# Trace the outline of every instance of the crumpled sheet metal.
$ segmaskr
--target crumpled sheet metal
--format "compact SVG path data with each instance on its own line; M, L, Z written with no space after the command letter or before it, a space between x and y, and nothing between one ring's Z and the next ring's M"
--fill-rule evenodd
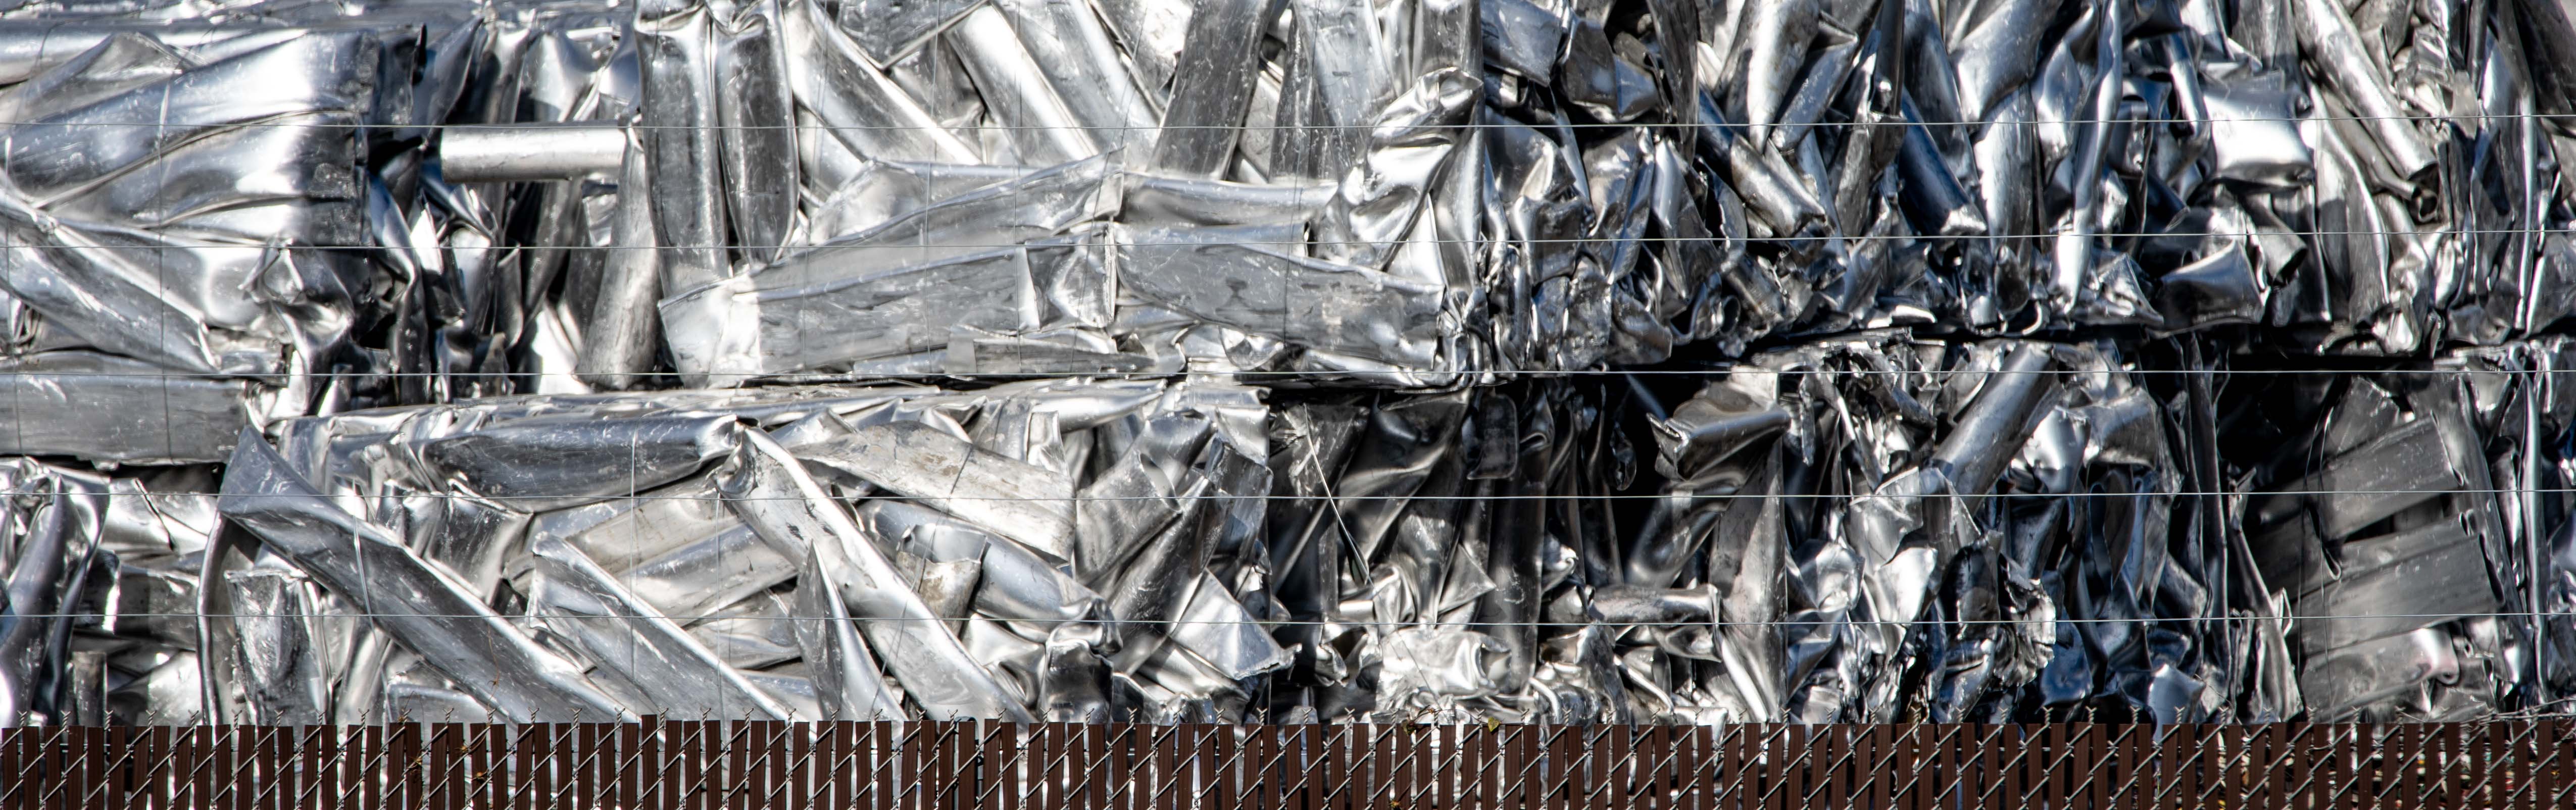
M24 722L306 722L656 715L1291 722L1353 718L1652 723L1978 721L2127 716L2166 722L2457 719L2547 708L2576 685L2576 559L2570 552L2567 442L2576 411L2551 374L2576 361L2563 339L2458 351L2432 364L2369 371L2266 373L2255 357L2193 359L2197 343L1938 342L1881 329L1765 351L1721 373L1535 381L1433 394L1251 388L1214 382L1066 379L957 390L888 383L502 398L288 420L269 439L247 436L215 481L205 466L113 477L18 459L8 506L7 694Z
M25 5L0 18L0 75L9 97L14 244L0 302L10 363L42 375L131 362L189 378L160 448L116 430L74 455L112 461L217 461L240 426L309 413L482 396L897 374L1273 372L1270 383L1435 387L1507 373L1703 360L1864 328L1904 327L1946 337L2214 331L2278 350L2405 357L2545 333L2570 309L2563 118L2528 116L2567 107L2553 54L2576 50L2576 31L2556 7L2270 0L2241 3L1642 2L1185 3L1180 0L657 3L393 3L361 23L312 4Z
M1040 381L969 392L897 385L510 398L289 420L272 442L246 436L224 470L222 541L201 549L196 578L228 584L212 595L190 704L233 721L533 720L703 714L758 717L1107 718L1116 713L1242 712L1251 686L1291 661L1257 618L1273 617L1259 537L1270 437L1260 390L1211 383ZM81 670L59 659L31 658L12 673ZM55 703L39 703L40 716L60 722Z
M9 127L0 283L0 465L12 478L0 540L0 723L727 716L1728 722L2047 719L2120 711L2164 721L2459 718L2560 708L2576 681L2576 566L2567 499L2569 222L2576 14L2554 2L1719 2L1000 0L461 4L393 4L33 3L0 13L0 126ZM868 382L948 376L950 389Z

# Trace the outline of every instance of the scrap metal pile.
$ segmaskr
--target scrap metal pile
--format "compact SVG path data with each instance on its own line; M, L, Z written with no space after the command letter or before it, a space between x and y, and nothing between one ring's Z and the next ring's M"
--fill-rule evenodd
M1743 722L2404 720L2563 712L2576 688L2576 390L2557 375L2576 366L2576 4L2429 0L646 0L623 2L52 0L0 11L0 689L0 725L710 717L1261 721Z

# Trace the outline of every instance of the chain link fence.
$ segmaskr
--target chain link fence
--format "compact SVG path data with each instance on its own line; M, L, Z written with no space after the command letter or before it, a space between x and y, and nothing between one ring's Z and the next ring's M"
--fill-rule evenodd
M1963 724L1636 726L1210 725L699 721L648 719L638 723L500 725L448 723L297 727L23 728L0 733L0 808L438 808L721 810L1045 810L1410 810L1441 807L1504 810L2074 809L2091 810L2409 808L2537 810L2576 803L2576 721L2550 719L2447 724L2126 725L2122 724L1969 725Z

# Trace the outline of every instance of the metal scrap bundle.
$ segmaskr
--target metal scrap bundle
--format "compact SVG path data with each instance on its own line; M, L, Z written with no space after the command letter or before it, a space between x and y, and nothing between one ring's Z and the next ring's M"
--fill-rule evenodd
M2576 7L2413 0L1730 0L809 0L474 3L54 2L0 11L0 415L0 724L706 716L1633 722L2024 720L2122 713L2164 721L2441 718L2562 709L2576 679L2576 404L2559 383L2575 296Z

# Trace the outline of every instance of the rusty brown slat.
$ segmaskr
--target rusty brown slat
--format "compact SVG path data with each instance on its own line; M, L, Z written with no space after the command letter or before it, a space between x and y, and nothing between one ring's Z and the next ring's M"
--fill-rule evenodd
M2305 801L2309 806L2327 810L2349 806L2355 786L2353 755L2358 747L2347 741L2352 728L2341 724L2315 726L2305 748L2310 752L2310 798Z
M1675 726L1659 725L1650 730L1648 739L1650 755L1645 761L1652 775L1647 782L1650 788L1650 807L1654 810L1680 810L1680 794L1686 769L1679 743L1681 730Z
M2258 781L2268 800L2261 803L2249 803L2249 808L2259 807L2268 809L2289 810L2293 805L2289 794L2291 767L2290 733L2292 726L2286 723L2272 723L2258 731L2261 736L2260 755L2253 759Z
M312 769L308 774L305 787L306 807L315 807L321 810L340 810L344 807L343 786L339 776L348 752L346 727L336 726L319 726L311 738L311 749L308 753L308 762ZM165 770L170 770L167 738L162 743ZM165 796L175 795L175 786L165 792Z
M1015 762L1018 750L1014 724L998 723L982 727L986 730L980 735L972 755L975 759L977 774L974 807L1009 810L1005 773Z
M2485 793L2496 775L2496 761L2489 759L2486 744L2486 731L2495 725L2460 725L2460 764L2464 764L2457 782L2452 782L2461 792L2454 804L2463 807L2476 807L2480 810L2494 810L2494 801Z
M1241 783L1247 772L1244 760L1247 746L1240 744L1249 741L1237 738L1238 727L1229 725L1208 725L1209 741L1214 754L1209 763L1215 770L1213 777L1204 783L1212 784L1212 802L1201 805L1214 810L1233 810L1244 805L1243 796L1246 787Z
M724 721L721 727L725 758L719 765L722 769L715 779L722 792L718 806L727 810L751 810L759 789L753 758L754 750L759 748L752 721L737 719Z
M104 777L106 738L104 728L87 726L73 726L70 768L66 772L71 786L66 792L62 806L104 810L104 795L107 781Z
M986 762L983 790L986 806L1002 810L1021 810L1019 772L1036 734L1034 726L1010 723L996 726L992 735L988 737L984 755Z
M1917 807L1912 797L1919 778L1919 764L1915 742L1916 736L1924 728L1920 723L1877 727L1873 729L1872 750L1884 763L1884 771L1873 780L1868 798L1869 806L1883 810L1912 809Z
M1852 727L1842 724L1811 727L1810 747L1811 775L1806 806L1835 810L1843 807L1848 793L1847 782L1853 775L1853 751L1847 733Z
M1123 723L1107 740L1107 763L1101 771L1109 800L1102 807L1107 810L1130 806L1143 810L1143 805L1137 805L1135 797L1141 781L1137 777L1137 772L1142 769L1140 755L1147 753L1141 735L1144 729L1136 723Z
M1723 791L1714 797L1722 810L1754 810L1762 806L1758 797L1758 773L1753 762L1761 753L1762 740L1767 738L1766 726L1758 724L1738 726L1727 730L1723 743L1722 763L1725 770L1717 779Z
M368 777L378 766L382 750L379 726L367 725L348 730L340 740L339 756L332 773L334 802L351 810L372 810L382 805ZM194 800L200 803L205 801L205 792L199 789ZM201 737L191 742L202 745L206 739Z
M1746 741L1745 759L1741 763L1744 773L1739 785L1742 792L1741 806L1748 810L1785 810L1777 788L1783 783L1782 771L1786 747L1783 728L1769 723L1746 730L1753 736Z
M2034 764L2029 777L2038 781L2042 794L2050 807L2066 807L2070 788L2073 784L2071 769L2072 765L2067 737L2068 723L2050 723L2032 727L2029 757Z
M425 758L423 806L447 810L461 810L465 805L462 794L465 788L461 772L465 753L460 739L465 727L460 724L443 722L428 727L424 749Z
M678 810L713 810L717 795L708 781L716 775L712 770L721 751L721 741L718 735L718 723L701 719L677 723L680 733L673 742L670 754L676 759L678 780L673 789Z
M1846 807L1855 808L1890 808L1888 792L1896 778L1894 756L1894 726L1887 724L1868 724L1854 727L1852 731L1853 761L1856 767Z
M2202 806L2216 806L2223 801L2227 807L2246 808L2248 786L2244 762L2248 759L2247 728L2237 725L2216 725L2209 728L2215 747L2204 751L2203 786L2208 799Z
M2429 806L2426 772L2425 737L2422 727L2414 724L2399 724L2393 728L2391 737L2395 740L2399 759L2395 766L2398 771L2398 795L2402 806L2408 810L2421 810Z
M2112 803L2112 791L2120 782L2120 738L2120 725L2105 725L2090 722L2075 745L2084 748L2084 779L2092 779L2092 788L2083 793L2088 805L2096 810L2118 810Z
M244 758L240 749L246 727L238 725L217 727L214 745L210 752L211 766L216 782L213 790L214 806L223 810L248 810L243 800L247 784L242 773Z
M726 756L726 770L721 780L724 784L724 805L735 810L753 810L760 805L760 799L768 790L768 771L762 768L762 758L768 751L768 739L764 736L766 720L732 720L724 731L724 752Z
M2118 779L2114 786L2114 810L2148 810L2150 794L2156 784L2148 776L2152 761L2153 726L2142 724L2128 724L2120 727L2120 734L2115 738L2113 755L2117 762L2116 772Z
M405 806L425 810L445 810L445 796L441 789L442 767L446 764L439 746L440 726L424 724L406 724L414 730L416 744L413 753L414 791Z
M1661 738L1662 759L1658 765L1661 775L1658 785L1659 810L1684 810L1690 806L1690 794L1699 761L1691 744L1691 732L1697 727L1688 725L1658 727L1658 732Z
M1586 791L1590 806L1596 810L1605 810L1624 805L1624 761L1627 754L1625 726L1606 725L1593 727L1586 732L1586 743L1579 754L1587 760L1589 777L1596 786Z
M518 806L526 810L554 810L554 723L529 723L518 737L518 774L512 774L517 780Z
M1061 790L1058 779L1064 779L1064 774L1072 774L1072 756L1066 756L1064 723L1038 723L1038 741L1035 748L1030 748L1030 757L1025 795L1029 797L1023 806L1031 810L1053 810L1061 804Z
M976 793L976 775L973 757L977 754L979 741L972 725L951 723L946 725L948 732L942 739L944 763L943 772L948 779L947 796L940 806L945 810L978 810L974 800Z
M1264 807L1279 810L1322 810L1315 787L1322 754L1317 742L1319 725L1302 725L1275 727L1271 736L1272 756L1277 762L1266 772L1276 787Z
M1808 806L1803 800L1811 785L1810 775L1816 767L1811 757L1813 743L1812 736L1813 726L1800 725L1786 727L1780 750L1783 756L1780 767L1775 771L1781 779L1783 787L1774 793L1777 810L1802 810Z
M1079 750L1080 769L1069 769L1068 774L1079 780L1066 794L1069 800L1079 797L1080 807L1107 810L1108 783L1106 768L1109 762L1107 740L1110 723L1069 726L1079 735L1078 740L1069 740L1069 750ZM1062 806L1068 808L1074 807L1074 802L1069 801Z
M942 764L938 755L938 739L935 728L926 723L911 725L899 731L901 744L895 773L903 774L902 779L914 783L908 792L898 794L903 800L897 806L905 810L946 810L937 804L935 799L944 789L945 781L939 771Z
M1155 791L1150 800L1150 807L1178 807L1189 800L1193 766L1198 765L1198 739L1204 724L1183 723L1164 727L1156 737L1156 746Z
M2268 730L2273 740L2273 757L2267 764L2271 769L2275 806L2286 809L2302 807L2298 789L2312 772L2312 763L2300 756L2306 734L2312 723L2283 723L2274 725Z
M742 780L745 784L745 795L740 802L743 810L788 810L781 795L785 779L779 762L786 752L783 721L774 720L758 720L745 723L745 744L748 755Z
M38 780L36 775L38 755L35 744L35 733L27 727L0 730L0 772L11 777L6 784L0 784L0 806L14 810L35 806L32 797Z
M421 725L406 718L393 727L390 745L395 753L389 760L396 787L392 794L393 806L402 810L412 810L425 807L426 787Z
M63 772L67 785L60 807L77 807L94 810L103 806L97 795L104 781L96 775L97 766L102 760L99 754L104 742L100 728L85 726L71 726L66 767Z
M2507 721L2512 771L2510 777L2500 791L2499 803L2509 810L2538 810L2536 791L2538 754L2534 746L2539 742L2538 728L2542 721L2524 720Z
M613 724L610 733L602 739L608 747L606 756L607 768L604 777L607 782L605 803L622 810L638 809L642 798L640 787L644 765L640 756L640 733L644 718L639 717L636 722L620 722Z
M851 798L844 806L861 810L875 810L882 804L886 781L877 777L878 771L886 758L878 732L879 723L872 721L848 721L849 745L855 759L849 769L849 775L845 784Z
M860 748L860 723L834 719L821 724L826 736L821 791L817 806L834 810L855 810L864 806L858 788L866 761Z
M2030 724L1994 725L1992 736L1980 736L1979 744L1993 746L1978 765L1985 773L2000 775L2008 787L2000 791L1989 787L1977 791L1986 808L2012 808L2033 802L2032 796L2044 802L2046 745L2044 728Z
M2397 725L2397 732L2403 742L2403 760L2401 764L2400 793L2406 810L2425 810L2439 805L2437 766L2434 762L2433 737L2424 726L2410 723Z
M104 762L106 767L98 804L101 808L125 806L130 801L134 778L132 748L126 727L112 727L103 729Z
M2175 725L2161 728L2156 739L2152 775L2149 785L2154 788L2150 793L2150 810L2170 810L2177 807L2191 806L2188 797L2193 786L2187 779L2188 773L2184 759L2190 749L2185 747L2192 727L2188 725Z
M164 727L159 727L132 728L127 737L129 768L123 807L167 807L166 798L159 789L167 770L161 755ZM0 774L14 774L7 761L8 745L0 741ZM15 807L8 796L6 787L0 787L0 807Z
M2519 797L2525 779L2523 773L2529 759L2520 751L2521 729L2522 721L2508 720L2491 723L2488 728L2488 752L2491 757L2492 785L2489 790L2489 805L2514 810L2525 810Z
M855 806L855 796L845 787L851 780L849 773L852 769L850 745L852 725L844 721L830 720L817 724L816 732L819 736L816 759L818 769L813 797L813 806L830 810L841 810Z
M2276 776L2281 772L2277 766L2281 755L2276 747L2277 733L2282 725L2275 723L2248 729L2245 733L2245 753L2242 759L2242 779L2246 787L2245 807L2249 810L2279 810L2287 806L2277 792Z
M1365 807L1373 808L1398 806L1398 795L1403 788L1405 757L1404 727L1371 723L1369 728L1372 745L1371 749L1369 779L1370 788L1363 796ZM1568 799L1577 803L1569 806L1580 809L1579 796Z
M1516 810L1538 810L1555 807L1552 791L1555 780L1554 769L1560 766L1562 759L1549 756L1553 751L1556 728L1542 725L1519 728L1526 747L1518 765L1523 799Z
M2246 727L2233 725L2215 726L2218 744L2205 775L2206 783L2215 785L2214 795L2228 807L2247 808L2245 771L2243 763L2248 757Z
M2552 807L2565 807L2576 803L2576 719L2559 718L2547 721L2551 743L2545 748L2552 756L2543 782L2545 805Z
M2451 771L2457 761L2454 748L2456 737L2448 726L2428 725L2422 731L2422 752L2419 757L2425 790L2423 806L2440 810L2450 810L2460 806L2456 801L2455 781Z
M1268 725L1250 728L1245 742L1249 744L1244 775L1246 782L1239 785L1239 799L1235 807L1244 810L1282 810L1286 807L1283 787L1288 778L1285 756L1287 726Z
M577 743L579 751L575 805L580 810L593 810L606 807L613 791L615 761L607 749L614 738L614 726L610 723L583 723L578 726Z
M667 745L671 726L667 719L656 715L647 715L640 718L636 728L635 810L674 810L675 806Z
M1713 771L1718 762L1714 752L1716 745L1716 734L1722 733L1720 729L1692 726L1681 730L1681 740L1686 766L1682 771L1680 810L1714 810L1713 792L1715 780Z
M2534 791L2537 807L2564 807L2571 797L2561 796L2569 781L2567 777L2570 766L2571 748L2576 748L2576 739L2570 739L2569 732L2570 721L2552 718L2539 721L2535 731L2534 749L2537 754L2533 770Z
M1423 778L1416 786L1416 798L1429 806L1447 810L1455 807L1455 797L1452 785L1457 771L1456 765L1457 753L1454 725L1442 725L1424 729L1425 733L1417 739L1422 750L1416 756L1425 761L1416 772Z
M1582 727L1558 726L1549 729L1551 735L1544 740L1548 788L1542 796L1545 807L1579 808L1584 763L1580 756L1582 747Z
M1659 757L1654 763L1659 777L1653 782L1657 810L1683 810L1690 807L1691 776L1696 772L1694 754L1690 746L1690 736L1695 726L1657 726Z
M104 806L119 808L134 806L140 775L139 763L136 757L140 752L140 730L128 727L112 727L107 729L109 780L103 799ZM264 742L263 761L273 762L283 757L276 752L282 747L277 741L275 729L269 729L270 734ZM274 766L263 783L262 800L266 802L274 791ZM263 804L263 810L272 805Z
M1880 724L1855 725L1842 726L1836 730L1837 744L1842 753L1842 776L1836 781L1831 807L1855 809L1868 799L1871 786L1878 778L1877 768L1882 764L1876 757L1872 728Z
M2394 727L2375 725L2363 727L2360 731L2366 746L2364 750L2373 755L2369 776L2370 792L2359 802L2362 807L2398 807L2401 794L2398 787L2402 782L2402 767L2405 761L2401 750L2402 740ZM2411 807L2411 803L2402 806Z
M264 810L290 810L295 806L292 802L292 781L297 761L294 744L295 729L279 727L265 728L261 748L263 780L258 796L258 806Z
M2109 762L2102 736L2103 725L2090 723L2078 723L2068 727L2066 741L2069 747L2069 774L2072 781L2069 790L2070 806L2081 806L2101 810L2107 810L2107 781L2104 772Z

